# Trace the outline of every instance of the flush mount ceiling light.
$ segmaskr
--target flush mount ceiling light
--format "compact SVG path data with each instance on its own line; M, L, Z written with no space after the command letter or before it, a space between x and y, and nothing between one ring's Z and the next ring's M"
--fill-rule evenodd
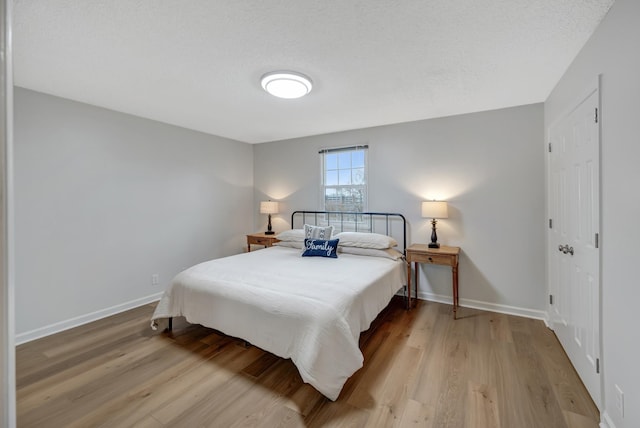
M262 76L261 81L262 86L265 91L272 95L280 98L291 99L299 98L309 93L312 88L312 82L308 77L300 73L285 71L269 72Z

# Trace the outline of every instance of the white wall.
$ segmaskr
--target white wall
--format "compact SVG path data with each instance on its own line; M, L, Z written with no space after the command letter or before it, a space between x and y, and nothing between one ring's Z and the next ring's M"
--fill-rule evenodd
M460 304L542 317L545 306L544 234L545 230L544 190L543 105L528 106L316 136L256 145L254 151L255 203L266 199L281 200L281 212L272 221L277 232L289 227L290 215L294 209L320 209L320 173L319 148L369 143L369 209L375 211L391 211L403 213L410 223L410 242L428 242L430 235L430 221L421 218L420 201L436 198L449 201L450 218L438 222L439 240L442 244L461 246L460 277ZM421 269L420 292L424 298L451 301L451 271L445 267L431 266L427 270ZM256 214L255 230L263 230L267 218Z
M640 354L640 336L638 332L635 306L640 299L640 285L638 281L638 256L640 205L638 190L640 183L640 44L640 3L636 0L617 0L606 17L551 94L545 104L545 126L552 124L575 99L601 74L601 173L602 195L601 232L602 320L604 384L604 415L609 425L619 428L640 427L640 366L637 359ZM616 408L614 385L619 385L624 393L625 413L624 420Z
M251 145L180 128L23 89L16 88L15 101L16 318L17 339L22 341L148 301L162 291L177 272L200 261L241 252L245 242L244 234L253 220L253 150ZM151 274L159 274L160 286L151 285Z

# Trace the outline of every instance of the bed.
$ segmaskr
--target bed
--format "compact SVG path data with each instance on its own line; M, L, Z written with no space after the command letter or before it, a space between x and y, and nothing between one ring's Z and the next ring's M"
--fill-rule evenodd
M284 240L277 246L200 263L178 274L165 292L152 317L152 327L157 328L160 321L183 315L188 322L212 328L248 342L282 358L291 358L303 380L330 399L336 401L347 379L363 366L363 356L358 346L360 333L369 328L370 324L406 282L403 253L406 246L406 220L400 213L352 213L297 211L291 217L292 233L282 234ZM332 236L342 237L345 244L360 244L361 238L365 244L341 248L338 240L337 257L301 257L303 250L299 244L297 224L318 233L318 228L334 228ZM368 248L371 238L377 244L380 239L392 246L394 230L401 234L402 247L384 249ZM311 249L310 240L301 241ZM289 241L284 235L296 235ZM313 243L334 241L314 240Z

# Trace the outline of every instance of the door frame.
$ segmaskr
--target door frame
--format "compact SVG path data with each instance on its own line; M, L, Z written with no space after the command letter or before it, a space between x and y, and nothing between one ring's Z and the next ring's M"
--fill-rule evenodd
M12 0L0 0L0 19L2 23L0 35L0 119L1 130L0 134L0 294L0 389L0 426L12 428L16 427L15 349L13 257L13 216L12 212L13 204L13 106L12 29L11 25L12 9Z
M600 402L594 402L600 411L604 411L604 378L605 374L604 369L603 336L603 304L602 255L604 250L602 232L602 203L603 197L602 174L602 89L601 81L603 75L598 75L578 96L573 98L569 104L545 129L545 142L546 192L546 208L547 220L551 219L550 199L551 195L551 173L550 154L548 150L548 145L551 141L551 130L562 120L568 117L576 107L588 98L594 91L598 91L598 138L599 142L598 153L599 174L598 181L598 190L599 194L598 209L599 219L598 223L599 239L598 246L599 250L598 255L599 306L598 310L599 338L598 349L600 361L599 367L600 383ZM550 227L547 226L546 235L546 255L545 259L546 265L547 296L551 296L550 253L553 249L549 247L550 234ZM551 330L555 330L554 321L552 314L553 309L550 300L547 300L547 324Z

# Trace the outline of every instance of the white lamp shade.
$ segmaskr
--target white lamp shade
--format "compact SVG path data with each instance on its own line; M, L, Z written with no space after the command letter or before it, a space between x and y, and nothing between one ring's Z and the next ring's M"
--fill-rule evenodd
M263 214L274 214L278 213L278 202L274 201L264 201L260 202L260 213Z
M437 219L448 218L448 209L447 202L441 201L426 201L422 203L422 218L428 218Z

